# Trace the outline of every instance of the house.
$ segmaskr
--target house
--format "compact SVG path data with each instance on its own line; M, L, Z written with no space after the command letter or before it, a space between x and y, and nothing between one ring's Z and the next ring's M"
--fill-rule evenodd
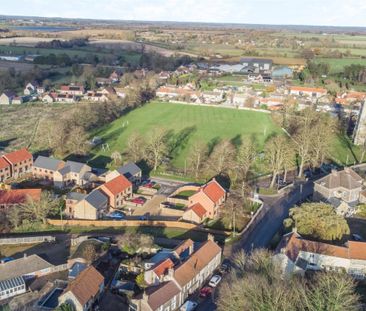
M0 157L0 183L1 183L6 180L10 178L11 178L11 167L10 163L6 161L3 157Z
M96 84L99 86L108 85L112 83L112 82L109 78L105 78L99 77L97 78L96 79Z
M26 292L26 281L52 273L55 266L45 260L37 255L32 255L30 256L24 255L24 257L17 259L4 263L0 263L0 301L4 299L12 297Z
M54 102L56 97L57 97L57 94L53 92L49 92L51 93L42 94L44 95L41 97L42 102L47 103L52 103Z
M40 95L44 94L46 92L46 88L42 86L37 86L36 89L36 93Z
M304 87L300 86L291 86L289 90L289 95L300 96L308 97L313 99L317 99L323 96L327 95L327 90L323 88Z
M12 101L16 96L15 92L8 90L6 91L4 91L0 97L0 105L8 105L12 104Z
M98 93L108 96L111 96L116 95L116 90L112 87L106 87L102 88L99 92L98 90Z
M23 104L24 100L22 96L17 96L13 98L12 103L14 105L18 105Z
M59 304L68 303L72 305L75 311L83 311L92 310L93 304L99 300L100 296L104 290L104 278L93 266L89 266L89 267L82 271L75 279L70 282L59 298Z
M42 156L38 156L36 160L34 161L32 169L32 174L34 178L40 179L49 180L53 182L55 172L61 169L65 166L65 162L64 161L53 158Z
M65 215L69 218L73 218L74 216L74 211L75 205L84 199L87 195L87 194L76 192L70 192L66 194L65 205Z
M89 172L91 174L91 167L86 164L73 161L67 161L64 166L60 169L54 172L53 177L54 175L54 183L55 187L62 188L76 185L78 186L82 186L88 182L88 178L86 178Z
M33 157L31 153L25 148L23 148L16 151L5 154L2 158L10 164L11 177L13 178L17 178L23 175L24 174L31 172L33 163Z
M242 58L240 61L243 67L240 72L247 74L254 73L258 74L263 73L269 73L272 71L272 67L273 63L272 59L252 58Z
M41 197L41 194L42 190L40 189L12 189L8 190L0 190L0 211L3 210L25 203L29 200L36 201L40 201Z
M154 311L167 310L172 311L176 310L183 304L187 297L201 287L221 263L221 249L213 240L210 234L209 240L201 244L195 250L193 241L187 240L181 243L177 248L172 251L171 257L165 258L144 273L145 280L148 285L144 293L131 299L129 306L130 310L139 311Z
M25 87L23 93L28 96L37 93L37 88L38 84L34 83L35 82L31 83L29 81Z
M12 278L6 280L0 281L0 301L5 299L19 295L25 293L27 289L26 288L26 284L24 279L20 276Z
M182 217L182 219L187 221L199 224L203 222L204 219L208 218L208 212L199 202L188 207L185 211Z
M93 91L88 91L84 96L83 98L86 100L89 100L95 102L107 102L109 99L107 95L105 94Z
M171 74L170 72L166 71L161 71L159 74L158 78L163 81L167 81L170 78Z
M73 103L78 99L72 94L57 94L54 98L54 99L56 102L67 103Z
M68 215L70 218L95 220L100 218L107 213L108 209L108 198L102 190L96 189L91 192L82 199L77 203L70 209L71 206L69 206Z
M119 175L122 175L127 178L130 182L134 183L138 183L141 181L142 175L142 171L135 163L131 162L130 162L113 171L108 173L106 176L106 182L107 182L113 179Z
M215 180L217 179L212 179L212 180L200 188L198 192L189 197L189 206L192 206L198 203L208 212L204 215L208 218L212 219L216 217L219 206L220 206L225 202L226 198L226 190ZM185 216L189 219L191 217L188 215Z
M117 96L120 98L125 98L127 96L128 90L127 88L114 88Z
M323 200L328 201L334 198L339 199L349 204L358 201L362 190L363 180L361 176L360 176L350 168L346 168L341 171L332 170L332 172L326 176L314 182L314 192L313 196L314 200Z
M85 92L85 90L83 86L75 85L62 85L59 91L60 94L64 94L78 96L82 96Z
M201 95L202 102L207 103L217 103L222 102L224 98L223 93L224 92L206 91L204 92L202 92Z
M364 279L366 274L366 242L347 241L346 246L338 246L326 243L307 240L301 237L296 231L289 233L282 237L281 241L277 247L275 254L274 259L280 266L285 275L298 274L303 275L307 270L318 271L324 271L345 272L357 279Z
M102 185L99 189L108 197L109 201L109 206L113 208L113 209L122 208L126 200L132 198L132 184L124 175L120 175Z

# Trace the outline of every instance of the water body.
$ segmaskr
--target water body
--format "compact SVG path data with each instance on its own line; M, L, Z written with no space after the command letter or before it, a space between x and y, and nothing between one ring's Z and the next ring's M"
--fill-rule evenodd
M78 29L74 27L52 26L13 26L8 28L11 28L9 29L20 30L30 31L43 32L53 32L70 31Z

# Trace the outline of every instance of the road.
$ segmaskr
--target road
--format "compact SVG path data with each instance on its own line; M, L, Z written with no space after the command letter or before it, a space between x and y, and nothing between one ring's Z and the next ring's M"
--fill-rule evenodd
M291 191L290 193L280 196L272 197L267 196L265 197L261 197L264 203L263 209L257 220L253 225L251 230L245 234L243 236L241 240L233 246L232 251L235 251L239 249L243 249L248 252L249 252L256 248L262 248L268 246L268 245L273 237L280 228L284 220L288 215L289 209L312 194L313 192L313 181L308 181L296 185Z

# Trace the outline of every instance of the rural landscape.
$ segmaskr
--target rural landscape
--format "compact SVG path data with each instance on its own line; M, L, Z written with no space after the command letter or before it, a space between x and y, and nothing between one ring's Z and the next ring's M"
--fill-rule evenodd
M34 16L22 16L22 10L0 16L0 310L43 310L214 311L252 310L265 311L366 311L366 28L355 21L346 26L333 22L323 26L282 24L280 18L274 25L240 22L228 19L211 22L171 17L162 22L157 12L165 12L172 4L143 4L144 10L154 7L146 21L135 18L106 18L102 11L99 19L88 13L101 7L87 0L80 17L70 18L54 10L64 4L48 4L40 0L53 14L43 14L38 3L34 7ZM216 2L211 9L219 9Z

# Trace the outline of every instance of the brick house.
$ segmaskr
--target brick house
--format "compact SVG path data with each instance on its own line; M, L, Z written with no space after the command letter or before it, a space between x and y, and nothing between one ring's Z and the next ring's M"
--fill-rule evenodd
M42 156L38 156L36 160L34 161L32 169L32 174L34 178L49 180L53 182L55 172L61 169L65 166L65 162L61 160L56 159Z
M302 96L308 97L311 98L319 98L323 96L327 95L327 90L323 88L304 87L300 86L292 86L289 91L289 95Z
M64 166L60 169L54 172L54 183L55 187L62 188L75 185L81 186L85 184L86 182L85 178L84 178L87 173L91 173L91 167L86 164L73 161L67 161Z
M74 211L76 204L83 200L87 195L83 193L75 192L68 192L65 199L65 215L70 218L74 218Z
M78 96L82 96L85 92L85 90L83 86L75 85L62 85L59 91L60 94L64 94Z
M225 202L226 198L226 192L224 188L215 180L217 179L212 179L212 180L200 188L198 192L189 197L189 206L192 206L198 203L204 208L207 212L205 216L212 219L216 217L219 206L220 206Z
M7 162L4 158L0 157L0 183L11 177L11 167L10 163Z
M25 148L22 148L22 149L3 155L3 159L7 161L10 165L11 173L11 177L16 178L20 177L21 176L26 173L31 172L33 163L33 157L31 153Z
M41 198L41 189L12 189L10 190L0 190L0 211L6 209L11 208L11 207L25 203L28 200L39 201Z
M68 216L73 218L80 219L84 219L95 220L100 218L108 212L108 198L101 190L97 189L91 192L73 206L72 210L67 212L70 214Z
M89 266L89 267L82 271L75 279L70 282L59 298L59 305L63 303L68 303L72 305L75 311L82 311L93 310L93 304L98 301L100 297L104 290L104 278L93 266Z
M115 209L120 208L124 205L125 200L131 198L132 194L132 184L127 178L122 175L120 175L113 179L102 185L99 189L104 192L105 195L108 196L109 202L109 206Z
M208 217L208 213L206 209L199 203L196 203L186 209L182 217L183 220L199 224L200 223L202 223L204 219Z

